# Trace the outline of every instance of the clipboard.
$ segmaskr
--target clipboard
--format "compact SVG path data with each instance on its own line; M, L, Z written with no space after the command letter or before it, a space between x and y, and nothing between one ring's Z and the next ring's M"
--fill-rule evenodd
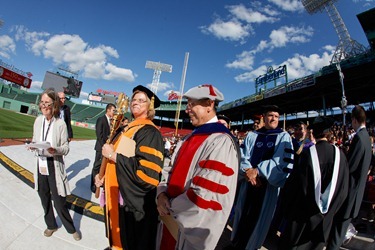
M160 216L160 218L163 222L163 223L167 228L170 233L177 242L178 234L179 227L177 223L171 215L166 215L164 216Z
M117 152L115 153L119 153L127 157L130 157L135 156L135 147L136 145L135 141L125 136L121 136L119 139L118 145L115 151Z

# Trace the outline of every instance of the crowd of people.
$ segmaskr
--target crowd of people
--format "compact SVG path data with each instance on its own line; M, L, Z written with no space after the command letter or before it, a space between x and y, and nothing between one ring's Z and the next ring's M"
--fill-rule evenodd
M232 228L230 240L223 249L260 249L269 234L278 233L277 249L339 249L352 222L358 215L366 190L366 186L375 172L374 159L374 126L366 126L366 111L361 105L355 105L351 112L351 123L341 126L331 118L318 116L311 125L300 121L283 130L279 126L279 118L284 112L276 105L264 105L262 115L254 115L254 127L242 136L232 130L230 118L217 113L218 103L224 100L224 95L213 85L206 84L191 88L182 96L187 99L186 112L195 128L189 136L164 138L153 121L160 100L151 90L141 85L134 88L129 103L131 118L120 116L121 123L114 122L116 105L108 103L105 114L97 120L96 127L97 141L95 147L96 154L92 172L90 191L97 193L100 189L100 202L105 212L105 233L110 249L215 249L227 225ZM49 89L42 93L39 105L42 115L35 120L33 141L45 141L51 145L45 149L31 148L36 154L35 188L38 192L45 214L46 229L43 234L48 238L58 229L51 200L65 228L78 241L82 237L76 230L66 205L66 197L70 192L64 164L64 157L69 151L69 142L74 136L68 123L70 118L69 108L64 105L65 96ZM375 215L375 200L369 210L369 216ZM120 124L118 128L113 129L114 124Z

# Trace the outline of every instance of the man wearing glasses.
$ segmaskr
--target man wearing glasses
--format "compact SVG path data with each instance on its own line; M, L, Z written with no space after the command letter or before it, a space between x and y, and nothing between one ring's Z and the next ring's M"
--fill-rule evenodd
M184 96L188 100L186 111L195 130L181 142L177 145L176 150L172 157L170 166L165 166L162 172L163 177L157 189L157 207L163 223L159 229L159 240L157 249L215 249L229 216L234 200L237 182L237 175L240 155L238 145L230 131L218 121L216 114L216 107L219 101L223 101L224 97L222 93L212 85L200 85L187 91ZM167 224L168 218L176 222L178 226L172 227L173 223Z
M66 97L64 92L58 92L58 95L60 103L60 119L64 120L67 126L68 134L68 141L70 142L73 137L73 133L71 123L71 116L70 107L65 104Z

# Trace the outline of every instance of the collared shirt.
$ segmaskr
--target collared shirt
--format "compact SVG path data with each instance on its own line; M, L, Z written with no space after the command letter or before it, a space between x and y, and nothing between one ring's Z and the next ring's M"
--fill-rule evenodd
M207 122L205 123L213 123L218 122L218 119L216 115L214 117Z
M111 125L111 118L105 114L106 117L109 125Z
M367 127L363 125L359 127L356 132L357 134L362 128L366 128Z
M64 109L61 108L60 111L60 119L64 120Z

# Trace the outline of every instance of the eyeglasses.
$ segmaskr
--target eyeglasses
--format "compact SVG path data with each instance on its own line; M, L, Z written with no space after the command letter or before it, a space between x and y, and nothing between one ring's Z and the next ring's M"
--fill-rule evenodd
M131 99L131 103L137 102L138 103L142 104L148 101L143 99L139 99L133 98L135 99Z
M61 100L65 100L67 98L64 97L62 98L58 98Z
M208 98L206 99L192 99L187 102L186 107L187 108L191 109L192 108L197 105L201 104L203 101L208 100Z
M51 107L53 104L53 102L46 102L40 101L39 104L41 106L47 107Z

